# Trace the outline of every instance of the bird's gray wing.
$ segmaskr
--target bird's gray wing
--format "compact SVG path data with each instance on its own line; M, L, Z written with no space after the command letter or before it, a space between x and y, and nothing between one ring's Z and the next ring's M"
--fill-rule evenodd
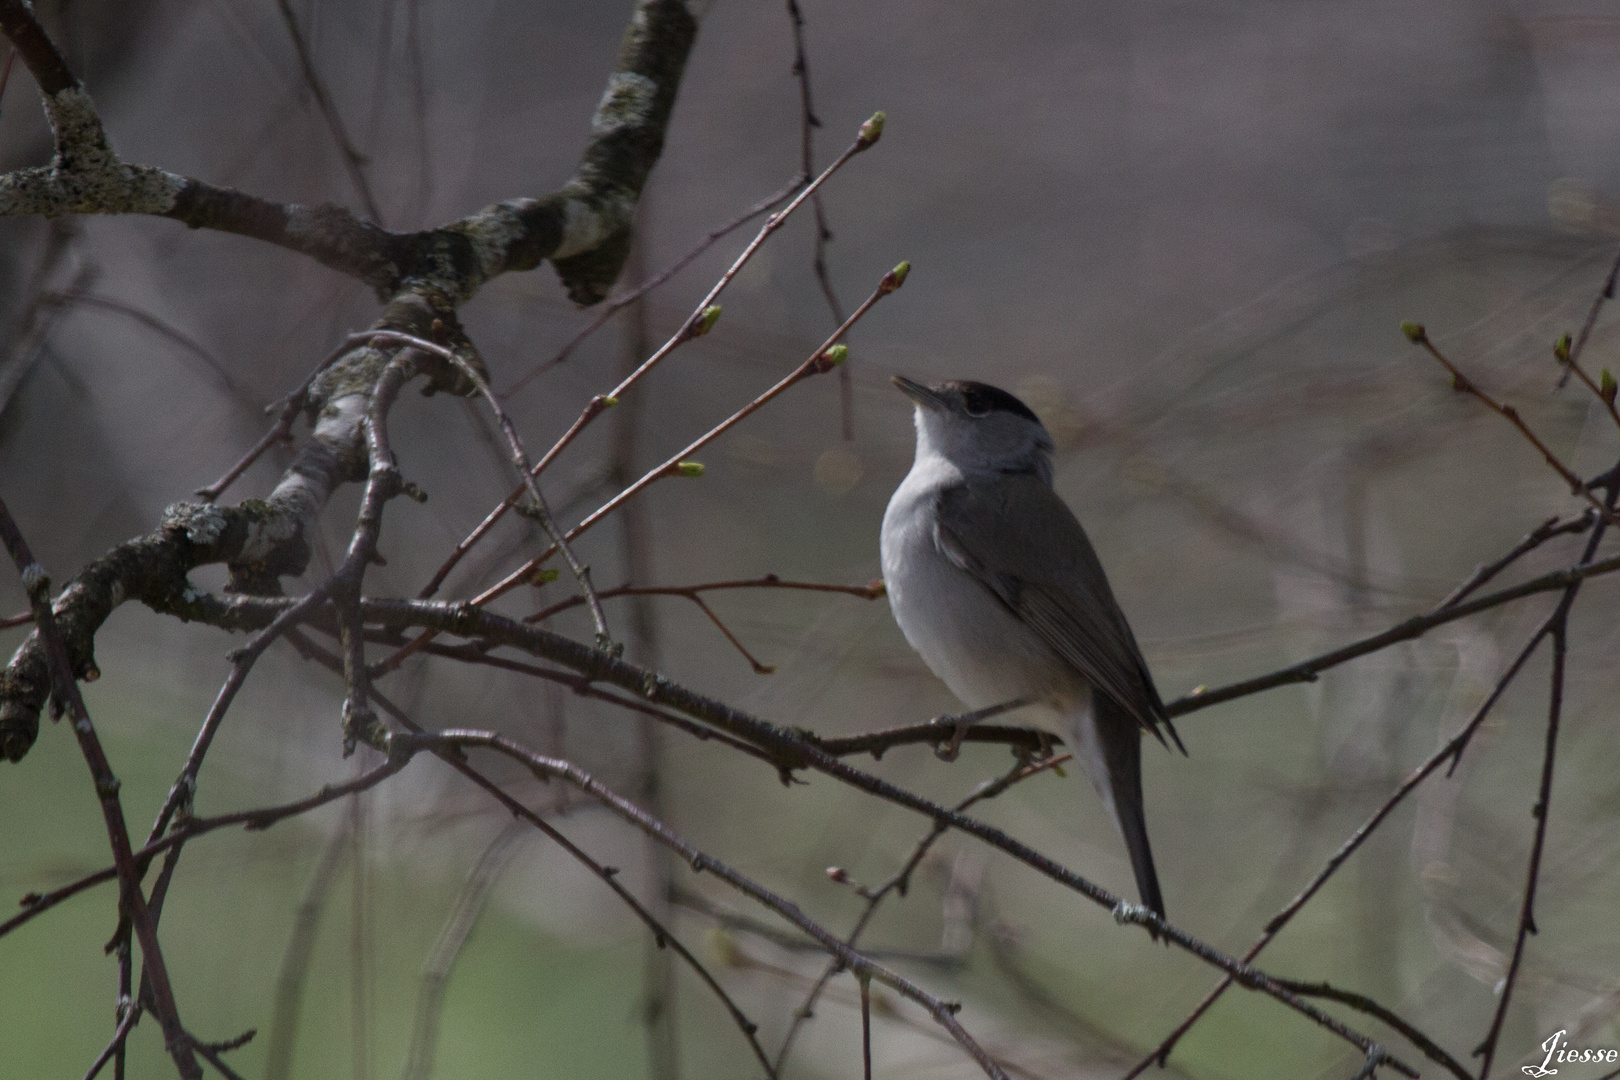
M1131 630L1112 593L1096 553L1072 512L1040 478L1032 474L1006 474L987 480L970 479L939 494L937 542L943 554L988 589L1054 651L1162 743L1161 722L1176 737Z

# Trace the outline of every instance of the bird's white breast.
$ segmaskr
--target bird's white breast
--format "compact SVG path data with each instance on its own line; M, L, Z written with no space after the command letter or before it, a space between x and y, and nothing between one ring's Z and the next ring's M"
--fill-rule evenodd
M926 664L971 709L981 709L1026 696L1054 706L1068 705L1086 692L1055 655L984 586L951 560L939 547L933 501L941 490L961 481L961 474L941 456L921 457L888 503L881 534L882 567L891 609L904 635ZM1032 723L1066 736L1068 723L1049 707L1021 710L1017 722Z

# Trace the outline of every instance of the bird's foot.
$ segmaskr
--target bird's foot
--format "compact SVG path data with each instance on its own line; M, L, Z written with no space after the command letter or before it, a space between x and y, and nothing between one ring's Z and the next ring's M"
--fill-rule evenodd
M940 725L950 724L955 728L950 738L943 743L934 745L934 752L941 761L954 762L959 755L961 746L969 729L977 718L977 714L966 714L959 716L943 716L935 718L932 723Z

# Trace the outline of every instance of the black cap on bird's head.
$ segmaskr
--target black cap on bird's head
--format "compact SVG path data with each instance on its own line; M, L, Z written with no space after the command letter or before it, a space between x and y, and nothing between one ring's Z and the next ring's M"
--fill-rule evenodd
M919 404L929 408L960 413L973 417L982 417L998 411L1010 413L1036 423L1041 423L1034 412L1015 396L995 386L971 380L950 380L929 386L896 374L892 380L897 387Z
M894 384L917 404L918 456L937 454L966 471L1032 472L1050 483L1053 441L1035 413L1015 396L999 388L977 381L951 380L928 386L902 376L893 376Z

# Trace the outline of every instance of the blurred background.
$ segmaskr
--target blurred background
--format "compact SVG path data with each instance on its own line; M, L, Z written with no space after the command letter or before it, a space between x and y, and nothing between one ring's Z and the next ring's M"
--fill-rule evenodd
M1014 389L1044 418L1060 445L1057 486L1089 530L1167 698L1275 669L1421 612L1547 517L1581 508L1533 450L1399 334L1410 318L1584 475L1609 467L1620 447L1603 407L1576 383L1559 390L1552 341L1581 324L1620 237L1620 15L1596 0L1115 3L802 0L821 167L881 108L886 134L825 187L829 279L847 311L901 258L914 272L851 333L849 440L836 375L807 381L704 453L705 477L664 483L579 545L599 584L679 585L762 576L858 585L878 576L878 520L912 453L909 408L887 377L973 377ZM666 972L642 925L592 877L441 764L425 760L365 798L255 834L219 833L188 846L162 921L181 1014L204 1039L260 1030L231 1060L245 1076L756 1077L760 1069L720 1006L686 969ZM0 222L0 491L58 582L224 471L266 428L263 410L377 309L366 289L289 252L156 219ZM1466 719L1554 600L1544 594L1292 686L1194 714L1179 725L1190 756L1144 752L1148 818L1172 921L1229 952L1242 952L1353 828ZM625 3L289 0L386 225L413 229L558 186L573 173L631 6ZM1518 913L1545 725L1545 650L1501 703L1452 778L1429 780L1261 957L1265 970L1373 994L1466 1060L1490 1021ZM947 835L862 940L933 992L965 1001L962 1022L1023 1078L1119 1076L1216 982L1213 969L1116 925L1107 913L979 845ZM825 868L878 884L898 869L928 823L819 777L786 789L758 762L520 677L418 658L383 687L424 724L498 727L650 802L690 839L846 932L865 904ZM35 7L89 87L123 156L280 200L365 205L270 0L39 0ZM1577 1046L1620 1047L1620 741L1615 740L1616 583L1594 580L1577 603L1541 902L1495 1071L1512 1076L1558 1028ZM897 633L884 601L801 592L734 591L710 604L771 674L759 674L687 600L609 601L609 621L639 661L774 721L839 735L925 719L958 707ZM655 272L799 172L801 116L789 16L777 0L719 0L703 20L624 281ZM551 504L574 521L808 357L835 323L813 272L814 218L802 212L742 271L714 333L682 349L546 474ZM740 1001L774 1052L823 964L765 910L660 858L603 812L492 763L491 770L659 909ZM103 629L89 699L139 833L160 803L240 640L127 605ZM103 887L0 940L0 1075L78 1077L114 1026L113 894ZM465 401L407 395L393 416L400 465L431 501L391 504L371 592L410 595L512 483L492 427ZM342 777L338 681L279 645L264 659L211 754L197 800L205 815L297 797ZM0 775L0 899L57 887L107 862L93 791L68 733L47 725L31 755ZM549 446L588 401L672 332L753 231L740 230L507 401L531 449ZM1356 1052L1266 998L1234 991L1182 1043L1170 1073L1190 1077L1349 1077ZM1082 777L1039 775L975 812L1107 887L1134 896L1123 846ZM545 268L494 281L462 313L500 388L542 365L587 323ZM878 1076L977 1076L920 1010L880 994L873 1035ZM802 1028L785 1076L859 1076L857 986L842 976ZM950 766L917 747L859 763L931 797L956 801L1012 764L1004 748L970 747ZM32 81L19 63L0 103L0 168L45 163L50 145ZM539 549L525 521L512 520L449 578L443 595L469 596ZM357 492L336 498L306 588L347 544ZM131 1039L131 1076L173 1075L150 1019ZM1512 571L1511 580L1570 563L1582 540L1564 537ZM290 456L277 450L225 496L264 496ZM1584 356L1589 370L1618 365L1612 304ZM517 615L568 596L567 580L502 602ZM1418 1062L1400 1037L1353 1013L1350 1022ZM0 616L25 606L16 581L0 574ZM589 639L576 611L553 624Z

